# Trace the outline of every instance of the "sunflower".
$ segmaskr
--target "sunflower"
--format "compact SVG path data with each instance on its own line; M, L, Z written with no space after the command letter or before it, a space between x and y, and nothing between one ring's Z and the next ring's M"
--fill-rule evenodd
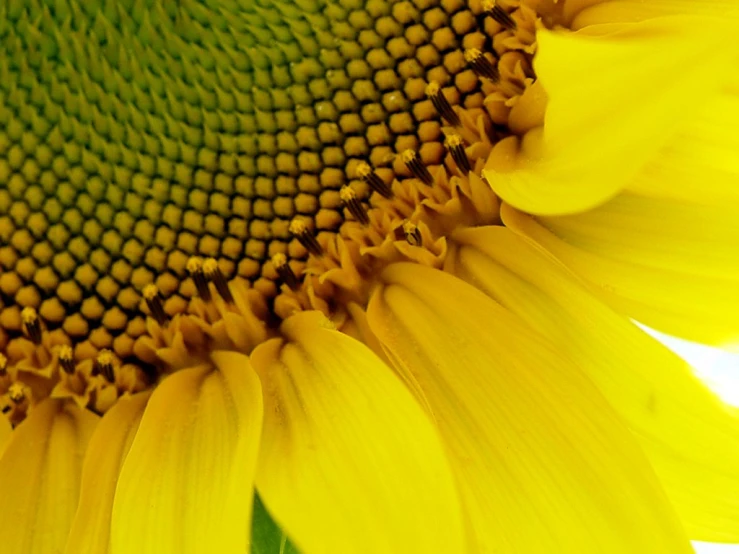
M691 552L689 539L739 543L739 427L737 417L696 379L688 365L638 328L633 319L670 334L713 345L736 341L739 333L739 215L737 208L739 86L732 2L673 0L212 0L19 1L0 7L0 512L3 551L13 554L444 552Z

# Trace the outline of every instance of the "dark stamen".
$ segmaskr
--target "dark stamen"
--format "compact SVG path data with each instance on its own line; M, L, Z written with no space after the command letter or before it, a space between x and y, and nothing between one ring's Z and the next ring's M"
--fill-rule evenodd
M102 374L105 379L110 383L115 383L115 376L113 368L113 364L114 360L112 352L108 350L102 349L95 360L94 364L97 369L97 373Z
M290 289L295 290L299 289L300 282L289 264L286 256L281 253L277 253L272 258L272 262L280 278Z
M438 113L453 126L457 127L461 125L461 121L458 115L453 109L451 105L444 95L438 82L432 81L427 86L425 91L427 96L431 101Z
M209 302L211 299L211 294L206 277L205 276L202 269L203 263L201 259L197 257L191 257L188 261L186 267L193 280L197 290L198 294L204 301Z
M234 299L230 291L227 280L218 265L217 261L213 258L209 258L203 262L203 272L206 278L210 280L214 283L216 289L225 302L230 304L234 302Z
M340 190L340 198L344 205L355 219L363 225L367 225L369 222L369 218L367 212L358 197L355 191L349 186L343 186Z
M143 295L152 316L155 319L159 325L165 325L168 319L168 317L163 307L163 302L158 289L155 284L149 284L144 287L143 291Z
M59 363L61 367L64 372L71 375L75 372L75 366L72 348L67 345L63 345L59 351Z
M475 48L470 48L464 52L466 60L475 73L480 77L486 78L496 83L500 80L500 74L497 67L479 50Z
M311 231L303 221L296 219L289 224L289 232L297 238L297 239L309 253L317 257L323 256L323 249Z
M422 237L420 231L417 226L409 221L407 221L403 224L402 228L405 238L408 243L413 246L422 246Z
M362 161L357 168L357 173L360 178L367 183L368 183L373 190L388 199L393 197L393 193L390 187L381 179L370 165Z
M517 28L517 24L510 14L505 11L495 0L483 0L483 8L487 14L491 16L494 20L502 26L510 30L514 30Z
M467 176L471 170L471 165L465 149L462 137L459 135L454 134L447 137L445 145L451 154L452 158L463 175Z
M423 182L427 185L433 185L433 177L414 150L409 149L402 152L402 158L408 168L415 177Z
M42 335L41 322L34 308L30 307L25 307L21 313L21 317L26 333L31 341L36 345L40 345L42 340Z

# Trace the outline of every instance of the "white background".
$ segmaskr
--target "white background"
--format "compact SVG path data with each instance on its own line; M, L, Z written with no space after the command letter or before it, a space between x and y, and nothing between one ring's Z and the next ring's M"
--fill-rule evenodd
M728 403L739 406L739 353L732 354L707 347L673 339L650 331L672 349L693 365L704 380L712 388ZM722 545L702 543L694 543L697 554L739 554L739 545Z
M734 554L739 553L739 545L722 545L703 543L694 543L695 547L696 554Z

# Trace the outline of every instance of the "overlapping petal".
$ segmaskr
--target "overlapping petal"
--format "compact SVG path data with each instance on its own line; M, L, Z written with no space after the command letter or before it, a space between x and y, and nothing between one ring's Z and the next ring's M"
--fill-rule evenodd
M127 455L140 423L150 392L145 392L130 396L121 397L111 409L105 414L92 437L84 460L79 503L66 546L66 554L108 554L110 544L110 525L114 496L120 470Z
M566 269L510 230L502 227L488 227L460 231L454 237L447 260L447 269L472 284L554 342L559 351L579 364L636 434L692 538L700 540L739 542L739 414L721 403L694 375L687 364L623 317L614 312L587 292Z
M461 512L449 467L437 435L427 416L393 373L367 346L337 331L327 328L328 320L315 311L295 315L283 323L281 330L286 339L273 339L256 348L251 360L263 383L265 400L265 423L257 479L258 493L271 513L305 554L337 552L389 553L464 552Z
M83 456L100 417L69 402L47 398L34 407L28 416L14 431L0 461L0 541L4 553L49 554L63 551L78 502Z
M739 126L739 71L736 85L727 85L723 92L714 96L697 109L693 117L682 126L673 138L642 170L629 184L628 189L636 193L657 198L677 199L696 204L720 206L739 202L739 155L739 135L736 131ZM734 63L739 65L739 54Z
M735 155L739 148L739 136L736 132L739 122L739 72L719 70L720 87L714 92L709 86L700 97L690 99L694 102L686 119L677 129L673 137L628 185L628 189L642 194L687 200L698 203L711 203L736 202L739 198L739 158ZM688 15L697 25L718 36L727 36L726 22L731 20L734 27L739 19L739 5L731 0L652 0L648 2L637 0L619 0L605 1L579 0L566 3L566 9L578 14L571 25L573 29L601 26L628 21L638 21L668 15ZM739 62L739 45L728 39L716 53L728 59L727 67L736 67ZM592 5L582 10L582 2Z
M260 384L246 356L230 352L216 352L211 355L217 367L203 366L181 370L166 378L152 394L121 471L115 493L111 527L111 554L158 554L170 552L200 554L204 552L244 552L248 550L252 505L253 479L262 424L262 404Z
M693 15L656 18L631 24L595 26L581 33L540 31L537 36L539 49L533 65L549 99L543 128L529 132L520 143L512 137L497 144L484 173L495 190L507 203L530 213L546 215L576 213L598 206L627 188L677 187L700 174L699 168L706 166L713 172L689 190L696 190L700 185L710 191L712 186L706 179L738 171L735 158L727 157L729 145L714 151L711 159L705 159L700 152L692 153L684 169L669 168L682 152L690 150L696 127L705 127L696 138L699 150L704 151L716 138L707 134L714 127L717 108L710 106L732 85L725 68L737 63L737 51L726 24L714 19L705 22ZM681 175L679 183L661 182L665 174ZM722 181L717 194L728 194L727 183ZM731 102L732 117L739 118ZM728 133L728 123L722 136Z
M732 205L708 206L675 200L649 198L625 193L605 205L585 213L567 216L532 218L504 205L501 215L507 226L533 239L592 285L592 291L618 311L664 332L701 342L717 344L732 343L739 339L739 259L736 252L739 241L739 223Z
M12 427L9 420L5 417L0 417L0 455L1 457L5 447L9 441L12 433Z
M370 324L400 370L419 382L443 437L459 483L476 547L483 551L512 552L652 552L687 552L691 550L655 476L634 440L592 383L540 335L475 288L444 272L409 264L394 264L382 273L384 284L371 298L368 313Z
M574 30L581 29L588 26L622 22L633 22L668 15L682 15L689 14L699 16L709 16L725 18L737 10L737 4L732 0L650 0L646 2L642 0L565 0L563 9L563 13L568 26Z

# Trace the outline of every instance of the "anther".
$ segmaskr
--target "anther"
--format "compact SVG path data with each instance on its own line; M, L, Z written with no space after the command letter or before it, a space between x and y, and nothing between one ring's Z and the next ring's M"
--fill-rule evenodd
M0 377L3 377L7 375L7 359L4 355L0 353Z
M234 300L226 279L217 262L214 258L208 258L203 263L203 272L206 278L213 282L218 293L226 303L232 304Z
M464 55L466 60L472 69L479 77L483 77L497 83L500 79L500 74L497 67L479 50L475 48L470 48L465 51Z
M201 258L193 256L188 261L186 265L187 270L191 276L196 287L198 294L204 301L209 302L211 299L211 294L208 283L203 271L203 263Z
M483 0L482 6L486 13L491 16L494 20L502 26L510 30L514 30L517 28L517 24L510 14L503 9L495 0Z
M31 307L25 307L21 313L21 319L24 325L25 330L29 338L34 344L41 345L42 337L41 322L35 309Z
M422 246L422 237L420 231L417 226L409 221L407 221L403 224L402 228L405 238L408 243L413 246Z
M358 197L356 193L349 185L341 187L339 195L344 205L355 219L363 225L367 225L369 222L369 218L367 212Z
M452 158L463 175L467 176L471 169L471 165L465 149L462 137L456 134L453 134L448 136L445 142L445 145L451 154Z
M26 395L23 386L19 383L12 383L8 389L8 395L11 401L17 404L21 403L26 397Z
M142 293L153 318L162 326L166 323L168 318L164 310L163 303L157 287L153 284L149 284L144 287Z
M408 149L403 152L401 156L407 167L415 177L423 182L427 185L433 184L433 177L419 157L417 152L411 149Z
M300 284L298 279L289 264L286 256L282 253L277 253L272 258L272 262L281 280L292 290L297 290Z
M457 127L461 125L461 121L458 115L453 109L451 105L444 95L438 82L432 80L427 86L425 90L426 95L431 101L438 113L453 126Z
M318 257L323 256L323 250L316 238L306 224L302 220L294 219L289 226L289 232L298 239L298 240L308 252Z
M94 373L102 374L105 379L110 383L115 383L115 376L113 368L114 358L112 352L106 349L102 349L94 361L95 370Z
M62 345L59 351L59 363L61 367L64 372L71 375L75 372L75 366L74 362L73 351L71 347L67 345Z
M376 192L388 199L393 197L393 193L390 187L381 179L370 165L365 162L361 162L357 167L357 175L365 182Z

